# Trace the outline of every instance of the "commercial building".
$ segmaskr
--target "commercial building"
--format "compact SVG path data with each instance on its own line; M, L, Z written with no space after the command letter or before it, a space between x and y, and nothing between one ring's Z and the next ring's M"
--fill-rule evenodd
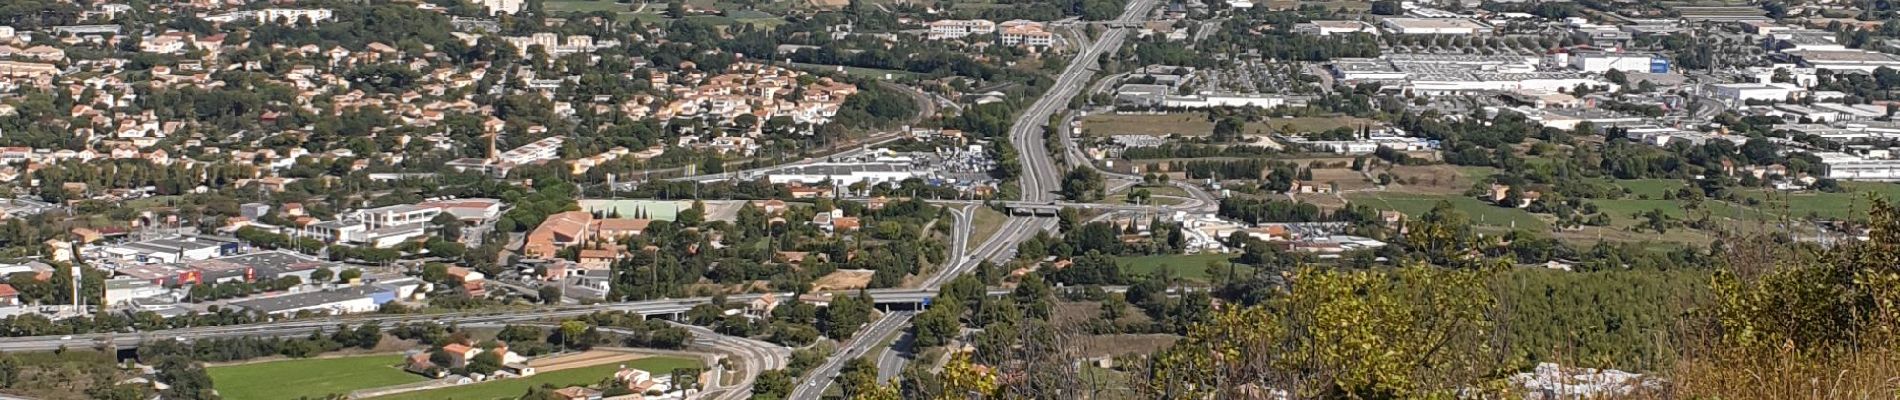
M1336 59L1328 66L1332 73L1338 79L1348 81L1368 81L1405 80L1409 75L1405 72L1400 70L1389 61L1378 59Z
M1803 66L1824 70L1845 71L1872 72L1882 67L1895 68L1900 68L1900 56L1879 52L1860 50L1792 50L1782 52Z
M1667 73L1669 64L1666 59L1651 54L1593 51L1571 53L1567 57L1567 65L1580 71L1596 73L1602 73L1614 70L1625 72L1636 72Z
M128 277L109 279L105 281L104 297L105 305L111 306L137 300L166 297L172 294L171 290L150 280Z
M1823 177L1840 180L1867 181L1900 181L1900 160L1886 159L1869 159L1843 153L1824 152L1813 154L1821 158L1824 169Z
M1728 102L1732 106L1741 106L1750 101L1764 101L1775 102L1786 101L1792 98L1799 97L1807 91L1793 84L1775 83L1735 83L1733 84L1714 84L1708 85L1708 92L1711 97Z
M1386 18L1381 21L1384 29L1391 34L1414 35L1463 35L1488 34L1493 32L1493 27L1471 19L1453 18Z
M140 263L174 263L201 260L222 256L236 254L244 247L236 240L203 236L177 236L144 240L103 247L104 255L125 261Z
M273 280L294 276L306 283L310 283L312 273L319 268L326 268L336 271L340 270L340 264L315 259L285 251L271 251L193 262L184 265L185 270L195 272L201 282L256 282Z
M1173 91L1171 87L1165 85L1151 84L1126 84L1117 88L1116 95L1116 105L1131 107L1156 107L1162 105L1164 101Z
M1272 108L1287 104L1287 100L1284 96L1255 94L1225 94L1204 93L1188 96L1166 96L1161 105L1170 108L1184 108L1191 109L1229 107L1249 107Z
M1281 141L1292 145L1301 146L1317 151L1329 152L1339 154L1370 154L1381 148L1386 148L1401 151L1417 151L1437 148L1438 142L1423 138L1387 135L1368 138L1359 140L1339 141L1331 141L1309 140L1303 137L1295 136L1281 136L1276 138Z
M1352 34L1357 33L1378 34L1378 29L1370 24L1362 21L1352 20L1318 20L1307 23L1303 23L1295 25L1293 32L1319 36L1329 36L1339 34Z
M894 184L905 179L926 176L928 171L920 171L905 163L867 162L863 163L827 163L804 165L785 168L767 175L768 181L774 184L783 184L794 183L810 185L828 181L837 186L846 187L860 183L873 184L890 183Z
M396 291L376 285L365 285L334 290L300 293L273 297L252 299L234 302L229 305L273 316L293 315L305 311L316 313L343 314L370 312L378 310L382 304L396 300Z

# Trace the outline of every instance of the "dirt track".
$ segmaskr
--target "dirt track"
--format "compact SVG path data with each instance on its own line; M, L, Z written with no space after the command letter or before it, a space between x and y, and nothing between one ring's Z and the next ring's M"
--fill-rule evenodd
M533 367L539 372L548 372L574 368L579 368L605 364L624 362L645 357L643 354L628 352L597 350L528 361L529 365Z

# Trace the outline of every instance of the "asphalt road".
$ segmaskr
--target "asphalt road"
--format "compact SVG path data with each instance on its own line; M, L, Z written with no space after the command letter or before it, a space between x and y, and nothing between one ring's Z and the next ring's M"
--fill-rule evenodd
M1057 82L1018 117L1011 129L1009 138L1022 157L1024 175L1018 179L1022 187L1022 200L1026 202L1048 202L1054 198L1052 191L1059 187L1060 173L1045 143L1043 128L1055 112L1065 107L1090 81L1101 55L1119 49L1129 30L1125 28L1111 28L1078 52L1057 78ZM1011 216L995 235L969 255L953 257L948 268L943 268L924 282L923 288L933 291L941 285L973 268L979 259L1005 259L1014 254L1016 245L1041 230L1054 228L1054 218L1026 216ZM850 342L828 360L825 366L812 371L805 382L789 396L790 400L816 399L837 376L837 368L846 360L868 354L876 340ZM1137 22L1145 19L1157 0L1135 0L1115 22ZM909 322L909 314L905 314L898 326L883 325L895 317L889 316L870 327L869 334L857 337L884 337L887 333L879 333L880 329L894 330ZM883 366L879 369L902 367Z
M694 334L693 345L734 357L742 367L741 380L733 385L723 385L717 380L702 393L703 398L717 400L749 398L760 371L783 369L788 364L791 349L771 343L719 334L707 328L687 324L675 323L675 325L684 327Z
M388 326L400 323L432 321L467 325L504 323L576 316L599 311L618 310L653 315L683 312L710 299L706 297L544 308L518 311L417 315L341 317L272 322L232 326L188 328L124 334L93 334L10 338L0 342L0 351L52 350L66 345L76 347L107 343L128 347L149 340L186 340L246 336L301 336L314 330L333 329L338 323L359 324L373 321ZM1060 174L1044 143L1041 127L1088 83L1100 55L1119 48L1128 32L1127 28L1111 28L1077 54L1057 80L1056 84L1025 111L1012 128L1010 138L1024 158L1023 200L1045 203L1054 197L1052 191L1057 188ZM979 259L1007 259L1014 251L1015 245L1040 230L1053 229L1055 219L1043 217L1011 217L992 239L957 258L926 281L923 288L873 291L873 296L881 301L915 301L933 296L937 287L974 267ZM869 354L870 347L908 324L913 312L893 312L881 317L814 372L793 393L792 399L815 399L836 375L845 360ZM1157 0L1136 0L1116 22L1136 22L1144 19ZM760 347L759 343L717 340L713 342L736 349ZM966 243L971 227L966 216L956 230ZM784 364L768 355L753 354L763 365ZM758 295L731 296L728 301L748 301ZM754 378L762 368L747 371L747 382ZM745 392L734 388L731 393Z
M885 313L881 318L869 324L841 346L838 352L810 372L810 378L804 380L788 395L787 400L818 399L839 373L844 364L849 360L869 354L871 347L877 345L884 338L904 328L916 313L909 311Z

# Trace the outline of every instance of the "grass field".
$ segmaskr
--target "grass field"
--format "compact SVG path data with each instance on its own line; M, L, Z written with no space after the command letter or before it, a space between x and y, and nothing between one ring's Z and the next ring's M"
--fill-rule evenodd
M1136 135L1163 135L1176 134L1189 137L1210 135L1216 123L1208 120L1204 113L1173 113L1169 114L1097 114L1081 118L1083 134L1093 136ZM1318 132L1343 127L1356 129L1373 121L1359 118L1341 116L1337 117L1316 117L1270 118L1266 121L1246 124L1245 134L1252 135L1275 134L1284 126L1289 128L1294 132Z
M543 7L550 12L560 12L583 13L598 11L617 12L630 12L637 4L618 3L611 0L546 0ZM659 7L664 8L664 3L649 7Z
M1283 126L1296 133L1321 132L1339 128L1358 129L1363 126L1376 125L1375 121L1361 118L1342 116L1334 117L1305 117L1283 118L1271 118L1263 123L1248 124L1248 134L1257 134L1278 133Z
M291 360L211 367L208 371L219 394L225 399L238 400L257 399L322 398L331 394L344 394L356 390L424 381L424 377L406 372L397 367L402 361L402 356L393 354L366 356Z
M1233 254L1215 253L1205 253L1201 254L1144 256L1132 257L1119 257L1118 261L1125 276L1139 276L1148 275L1160 270L1168 270L1176 277L1189 281L1207 283L1211 281L1207 266L1212 262L1225 262L1237 256ZM1247 267L1240 267L1236 274L1245 274L1250 273Z
M1900 200L1900 184L1864 182L1843 182L1842 186L1850 191L1843 193L1770 193L1762 191L1750 191L1739 193L1742 197L1760 199L1763 204L1757 208L1767 212L1782 213L1798 218L1812 217L1831 218L1864 218L1871 205L1870 195L1891 200Z
M973 249L985 242L999 230L1008 216L999 211L986 207L977 207L973 221L971 233L966 244L968 250Z
M526 378L507 379L439 389L411 392L374 398L385 400L491 400L514 399L523 395L528 389L546 384L561 387L576 385L592 385L613 374L619 368L619 362L543 373ZM647 370L657 376L665 375L677 368L698 368L703 366L698 360L672 357L649 357L626 362L627 367Z
M1532 214L1520 209L1501 207L1464 196L1382 192L1362 192L1346 195L1352 200L1378 209L1399 211L1415 218L1426 214L1441 201L1449 201L1454 208L1465 213L1473 223L1480 225L1509 228L1514 227L1519 230L1542 231L1548 230L1548 223Z
M842 68L842 72L852 76L876 79L891 79L920 76L918 74L907 71L869 68L798 63L789 63L792 67L810 71L835 72Z
M1109 136L1130 134L1137 135L1162 135L1177 134L1183 136L1201 136L1210 135L1215 123L1207 121L1205 114L1193 113L1191 114L1128 115L1116 114L1099 114L1083 117L1081 126L1084 134L1094 136Z
M1096 202L1098 204L1113 204L1117 205L1128 204L1132 204L1127 199L1127 193L1115 193L1107 196ZM1163 206L1172 206L1182 204L1186 200L1172 197L1153 197L1146 201L1147 204Z

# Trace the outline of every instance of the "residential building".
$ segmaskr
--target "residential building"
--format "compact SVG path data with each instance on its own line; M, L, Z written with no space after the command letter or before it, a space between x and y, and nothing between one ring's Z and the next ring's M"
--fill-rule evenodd
M940 20L930 22L927 38L931 40L959 39L969 36L994 34L997 29L996 23L986 20Z
M327 9L297 9L270 8L266 9L237 11L204 17L205 21L226 23L244 20L252 20L264 23L271 23L289 25L295 25L302 22L306 22L314 24L324 22L334 18L334 11Z
M1055 37L1054 33L1046 31L1042 23L1024 20L1010 20L997 25L1001 32L1000 39L1002 44L1010 46L1048 47L1054 44Z

